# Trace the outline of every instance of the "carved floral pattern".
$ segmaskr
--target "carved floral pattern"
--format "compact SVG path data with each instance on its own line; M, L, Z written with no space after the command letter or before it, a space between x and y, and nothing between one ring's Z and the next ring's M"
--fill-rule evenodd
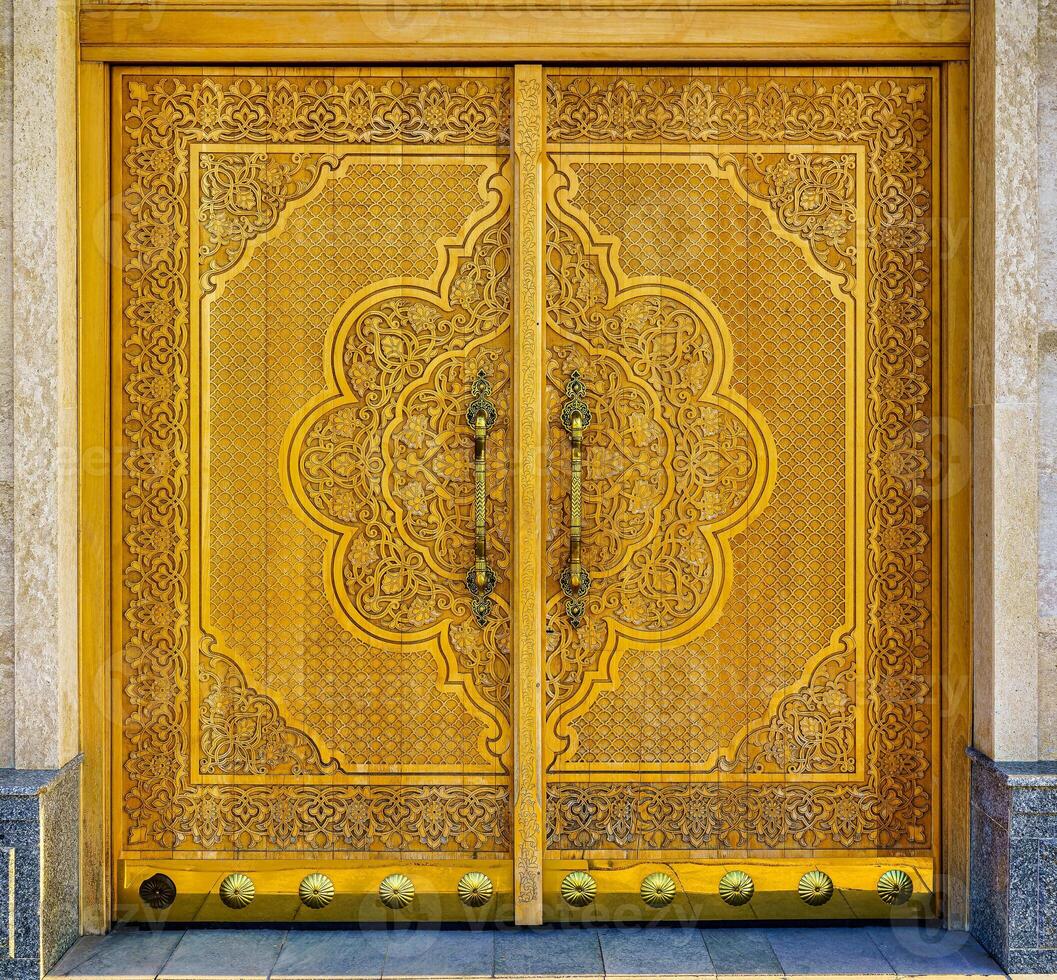
M509 140L509 83L503 77L428 78L370 76L276 78L249 72L231 77L124 76L121 108L124 223L121 338L123 407L115 442L123 447L120 522L124 552L121 649L123 677L123 803L125 846L159 849L289 849L510 851L510 788L502 783L477 786L297 784L199 784L191 771L189 501L190 402L189 379L190 232L192 217L199 222L204 291L218 272L234 265L248 241L272 227L282 208L312 186L327 155L303 152L308 144L389 143L501 145ZM285 727L230 662L207 650L202 659L205 711L201 743L217 772L297 771L324 771L328 764L314 759L297 731ZM195 145L211 145L202 155L198 212L192 215L191 158ZM503 697L509 677L482 680L494 700ZM260 153L239 147L222 153L223 144L261 144Z
M749 186L767 199L783 227L795 233L808 243L815 258L824 268L841 274L846 289L852 286L856 254L855 237L857 221L856 182L856 162L853 154L790 153L775 159L770 155L754 154L749 159L754 171L750 176Z
M864 222L867 346L866 489L867 561L865 650L846 648L816 665L811 677L782 700L763 729L750 734L739 750L740 765L756 771L779 765L793 772L850 772L851 760L845 721L853 709L865 715L865 773L861 779L838 782L560 782L548 786L548 847L561 851L648 849L680 851L735 847L930 848L937 773L930 747L936 720L934 626L930 608L935 544L932 455L934 336L931 254L935 173L931 159L934 81L930 75L848 78L820 73L779 77L654 72L642 78L618 78L611 74L551 76L548 137L555 142L705 143L758 144L832 144L848 146L848 155L759 152L744 179L747 186L768 199L782 227L801 236L823 267L844 275L846 290L853 286L855 222ZM854 212L852 148L865 150L866 200L862 214ZM850 684L853 656L865 661L865 703ZM573 670L590 670L592 658L583 656Z
M520 402L517 463L522 474L535 472L538 434L544 421L540 417L540 393L544 380L541 365L543 347L541 298L537 270L542 259L538 231L541 219L543 135L542 126L546 110L542 71L523 66L515 70L515 117L514 150L520 176L520 194L515 216L517 252L520 259L516 296L521 359L517 379ZM544 709L541 695L539 583L544 573L533 528L527 524L516 528L521 558L514 611L518 641L514 656L519 683L515 692L518 718L515 768L516 876L516 902L529 922L542 914L542 872L545 841L542 757L535 721ZM542 513L544 499L538 480L518 480L514 489L520 513Z
M852 773L856 767L853 752L855 743L856 665L854 653L847 638L837 652L828 655L811 670L810 681L782 699L763 729L742 740L737 753L723 765L727 772L745 769L754 772L778 771L790 775L827 773L831 774Z
M214 637L203 637L199 672L205 695L200 706L199 719L202 762L201 771L206 774L273 775L284 774L297 775L337 772L337 765L332 762L324 764L315 743L304 733L288 725L281 716L274 701L250 687L236 664L214 650Z
M197 216L206 239L198 254L203 294L212 291L219 276L236 265L250 241L273 228L287 205L301 197L315 185L322 171L335 169L339 159L329 154L292 154L286 160L274 154L259 153L202 153L199 157L201 200Z
M121 505L124 558L121 637L126 844L151 848L339 848L359 851L459 848L504 853L510 845L508 786L193 785L190 777L188 528L190 219L189 157L192 143L288 144L291 152L270 163L254 153L213 154L199 212L206 268L225 269L283 206L315 180L293 158L304 143L506 143L510 98L503 78L422 81L374 76L360 79L184 78L158 75L123 79L123 376ZM638 79L556 78L550 91L550 139L565 140L849 144L866 148L866 277L869 374L867 409L868 642L866 649L866 779L858 782L779 783L604 783L551 785L547 803L552 848L929 847L936 776L928 742L936 722L930 591L933 587L932 357L932 82L929 77L696 77L656 74ZM782 166L766 159L757 174L784 226L803 235L827 269L851 268L847 171L818 172L818 160L790 158ZM294 732L276 729L254 691L219 661L205 659L215 694L208 711L260 720L261 740L235 738L226 764L252 768L270 753L286 766L309 765ZM814 769L837 754L817 747L837 743L830 728L804 725L823 711L839 726L838 699L848 692L842 670L826 668L813 689L798 691L773 715L778 737L794 733L793 763ZM535 802L530 783L519 785L518 826L531 833ZM533 898L540 856L532 854L521 872L521 898ZM351 360L348 384L368 390L367 367ZM403 513L416 512L411 477L398 496ZM804 181L824 190L823 201L802 195ZM508 678L477 681L497 693ZM343 502L321 493L340 520ZM649 486L635 498L649 512ZM472 645L452 629L452 647ZM637 431L652 439L648 414ZM251 196L260 203L257 215L247 214Z

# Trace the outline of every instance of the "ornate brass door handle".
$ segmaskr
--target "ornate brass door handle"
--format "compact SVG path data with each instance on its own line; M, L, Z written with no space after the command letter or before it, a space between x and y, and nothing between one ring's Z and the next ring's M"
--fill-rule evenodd
M579 372L574 369L565 388L566 400L562 408L561 419L563 426L570 436L572 455L572 469L570 495L570 562L559 576L559 583L566 598L566 612L570 623L574 629L580 628L585 608L584 599L590 588L590 576L582 563L582 445L583 433L591 423L591 414L586 402L587 390Z
M474 464L475 562L466 575L467 588L473 597L471 607L475 619L480 626L484 626L491 611L493 603L491 596L496 583L495 573L487 564L486 487L486 439L497 418L495 406L490 399L491 386L485 373L482 369L471 384L472 400L467 412L467 421L474 434L475 445Z

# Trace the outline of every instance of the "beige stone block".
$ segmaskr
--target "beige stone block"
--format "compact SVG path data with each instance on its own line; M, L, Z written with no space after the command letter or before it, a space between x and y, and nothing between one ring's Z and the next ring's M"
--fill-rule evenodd
M0 769L14 766L14 601L12 563L13 535L13 489L10 482L0 482Z
M1057 759L1057 616L1040 618L1039 627L1039 758L1051 760Z
M0 263L0 481L10 482L12 478L12 291L12 267L8 258L11 254L11 204L12 156L10 151L12 136L12 8L10 3L2 3L0 7L0 147L9 148L0 153L0 256L5 257ZM5 563L10 564L10 553L0 553L0 575Z
M1040 214L1038 298L1041 320L1039 335L1039 459L1040 473L1039 612L1042 617L1057 616L1057 1L1043 0L1039 6L1039 87L1038 91L1039 175L1039 210ZM1057 750L1057 746L1045 747L1057 737L1051 735L1057 714L1047 713L1040 708L1040 750L1047 754ZM1044 662L1047 652L1052 660L1057 651L1051 648L1039 652ZM1049 672L1045 663L1040 660L1040 678Z
M1057 324L1053 328L1045 327L1039 332L1039 465L1041 470L1057 471Z
M1039 81L1038 100L1040 237L1039 302L1041 318L1053 329L1057 329L1057 1L1043 0L1039 5Z
M972 399L974 405L991 405L994 396L993 365L994 338L995 178L995 22L994 0L980 0L976 7L974 19L973 84L973 264Z
M1057 610L1057 480L1051 480L1051 463L1057 463L1057 445L1045 424L1057 413L1057 359L1046 336L1041 340L1042 373L1040 377L1039 282L1040 258L1040 152L1049 153L1047 133L1040 144L1039 113L1047 111L1050 80L1039 68L1053 56L1050 10L1040 11L1038 0L983 0L974 7L974 426L974 737L979 748L998 760L1035 760L1039 747L1040 687L1050 680L1040 676L1038 613L1052 602Z
M1034 392L1037 370L1038 308L1037 304L1039 208L1038 187L1037 89L1038 83L1038 0L1002 0L995 27L995 47L993 136L995 179L994 215L995 273L994 316L994 398L999 401L1007 397L1030 398Z
M0 257L4 257L0 264L0 768L12 766L14 761L13 740L13 707L14 703L13 666L14 638L13 551L13 392L12 305L12 265L10 261L12 236L11 210L12 176L12 5L4 2L0 7L0 147L6 148L0 153Z
M1037 298L1039 210L1037 94L1038 49L1038 13L1036 0L1004 0L997 8L993 0L985 0L976 6L974 66L974 308L974 402L1034 397L1037 373L1038 302Z
M1039 562L1038 607L1039 615L1045 617L1057 615L1057 473L1050 471L1042 471L1039 476L1040 501L1039 514Z
M988 409L979 405L974 411L978 456L975 466L978 477L974 507L976 561L974 589L975 739L977 746L997 760L1036 759L1038 739L1038 625L1037 600L1038 538L1037 427L1036 407L1033 402L1006 401ZM989 432L992 462L987 466Z
M1037 553L1038 529L1037 504L1037 421L1034 403L999 403L995 408L995 479L992 510L995 529L993 606L995 619L994 650L995 700L995 759L1034 759L1037 747Z
M72 3L47 0L15 0L13 7L13 159L13 431L15 644L15 762L22 768L56 768L77 753L76 524L76 11Z
M993 593L994 571L991 555L994 544L993 523L993 406L983 403L973 407L974 450L973 455L973 538L974 556L973 579L973 702L974 745L989 756L994 754L994 691L993 650L994 622Z
M1040 616L1057 616L1057 331L1047 330L1040 334L1039 351L1039 477L1039 578L1038 599Z
M14 692L15 688L14 669L14 629L12 624L0 625L0 768L11 768L15 765L14 744Z

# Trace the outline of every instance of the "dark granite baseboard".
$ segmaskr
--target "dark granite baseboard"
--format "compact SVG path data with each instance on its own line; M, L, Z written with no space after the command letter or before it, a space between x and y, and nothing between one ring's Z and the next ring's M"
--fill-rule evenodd
M60 770L0 770L0 938L0 977L40 979L79 937L80 761L79 757Z
M988 952L1010 973L1057 973L1057 763L997 762L972 749L971 826L971 930Z

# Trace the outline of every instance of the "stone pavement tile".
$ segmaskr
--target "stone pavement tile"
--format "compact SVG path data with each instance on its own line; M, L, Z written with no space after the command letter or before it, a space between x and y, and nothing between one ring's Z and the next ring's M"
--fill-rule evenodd
M207 929L190 929L185 932L160 974L164 978L238 978L242 980L253 978L267 978L276 960L286 933L285 929L264 928L252 929L211 928Z
M714 927L700 930L715 970L720 976L772 976L781 974L781 967L764 929L751 927L742 928Z
M847 927L769 927L765 931L781 967L781 972L788 976L843 976L868 974L892 976L896 971L873 941L865 928Z
M1003 971L968 933L907 924L898 926L879 926L867 928L870 936L897 973L904 976L1004 976Z
M389 932L389 943L383 971L383 978L453 978L492 977L495 955L494 932L490 930L442 930L434 928L417 928Z
M622 927L600 928L598 932L606 978L653 976L694 977L715 976L715 971L700 931L695 926L667 927Z
M88 935L80 937L60 959L53 967L48 976L69 976L73 970L86 961L96 950L100 945L108 940L109 936Z
M367 978L377 980L382 976L390 935L386 930L346 930L314 929L310 930L290 930L271 972L271 977L276 979L321 977L338 978Z
M427 926L388 931L382 929L316 930L247 929L153 930L120 927L106 937L84 937L61 960L50 976L69 978L187 978L273 977L280 980L326 977L374 980L408 978L479 978L494 975L502 977L636 978L659 977L781 978L878 976L899 977L1004 977L1003 972L970 935L911 923L888 926L852 927L631 927L446 930Z
M183 930L162 931L118 928L105 937L83 937L52 971L51 976L72 977L113 977L154 979L159 973L184 934Z
M495 977L559 976L564 977L603 977L603 967L598 928L585 928L538 927L527 929L495 931Z

